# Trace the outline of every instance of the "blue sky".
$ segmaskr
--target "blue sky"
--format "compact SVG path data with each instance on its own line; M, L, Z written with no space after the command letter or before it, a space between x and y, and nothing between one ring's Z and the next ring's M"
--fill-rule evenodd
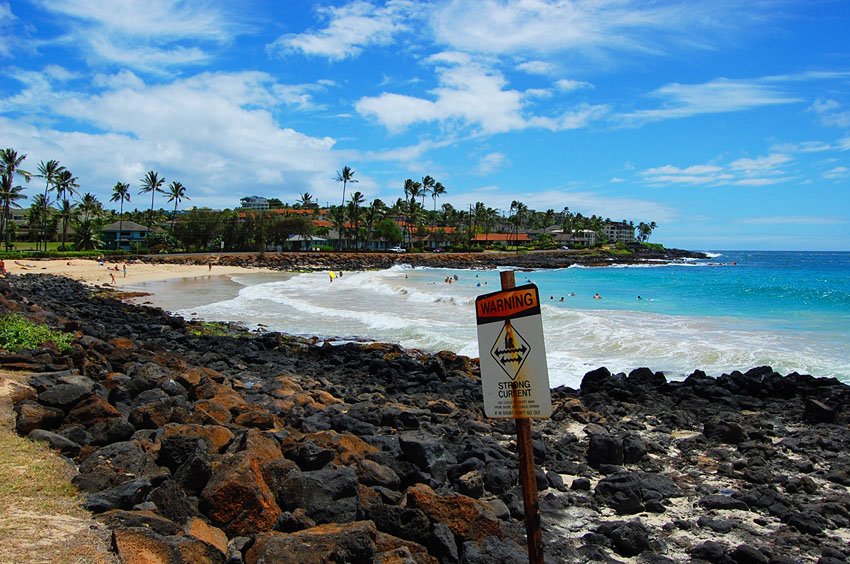
M850 250L850 5L844 0L770 1L480 0L312 2L305 0L180 1L140 0L0 0L0 144L28 155L25 168L35 173L39 160L57 159L79 178L82 192L91 192L107 204L116 181L132 183L132 206L146 208L147 199L135 194L147 169L184 184L191 199L185 206L236 207L241 197L257 194L293 203L306 191L323 203L340 203L336 171L349 165L365 198L392 202L402 195L403 180L431 175L448 189L441 200L462 209L479 200L506 213L513 199L539 210L568 208L583 214L659 223L651 240L686 249L771 249ZM36 178L27 193L34 196L44 185Z

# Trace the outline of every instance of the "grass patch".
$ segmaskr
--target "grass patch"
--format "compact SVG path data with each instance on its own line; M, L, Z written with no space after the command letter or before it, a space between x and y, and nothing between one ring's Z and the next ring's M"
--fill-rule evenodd
M46 444L33 442L15 433L10 390L26 378L25 374L0 372L0 540L0 562L11 562L78 564L109 564L117 562L115 555L108 550L109 533L106 528L91 520L91 515L81 508L78 493L70 482L73 472L69 464L48 448Z
M0 317L0 348L12 353L37 349L47 343L53 343L62 353L70 349L74 336L70 333L55 331L44 325L35 323L18 314L8 314Z
M204 336L222 337L235 336L241 336L242 331L235 331L232 327L225 323L221 322L191 322L187 328L188 332L193 335L201 337Z

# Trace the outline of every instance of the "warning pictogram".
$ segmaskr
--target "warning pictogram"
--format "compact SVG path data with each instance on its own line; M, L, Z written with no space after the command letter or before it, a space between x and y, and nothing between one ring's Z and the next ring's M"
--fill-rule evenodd
M506 320L503 327L490 351L490 353L502 369L512 381L516 380L517 376L526 360L529 357L531 350L529 343L516 330L512 325L510 320Z

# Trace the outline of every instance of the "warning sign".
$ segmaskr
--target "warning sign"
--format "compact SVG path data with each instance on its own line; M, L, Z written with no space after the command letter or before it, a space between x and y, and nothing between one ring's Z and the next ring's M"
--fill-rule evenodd
M538 289L535 285L531 284L480 296L476 300L479 348L485 412L488 417L499 418L548 418L551 414L551 403Z

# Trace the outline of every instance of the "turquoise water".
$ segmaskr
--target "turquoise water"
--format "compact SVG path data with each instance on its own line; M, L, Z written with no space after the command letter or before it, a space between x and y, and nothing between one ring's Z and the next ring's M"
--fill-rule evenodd
M781 373L798 372L850 380L850 253L752 252L719 252L709 260L627 267L575 268L516 272L517 285L531 280L540 288L550 385L577 386L586 372L604 365L614 371L626 371L643 366L664 372L669 378L680 378L699 368L712 376L768 364ZM478 357L474 308L475 297L499 289L499 272L398 267L382 271L348 272L330 283L326 272L300 274L276 279L235 276L234 281L242 285L238 295L177 312L189 318L235 321L299 335L396 342L406 347L431 351L446 350Z
M750 326L771 329L832 333L839 332L850 338L850 253L756 252L727 251L711 254L718 255L710 260L651 267L574 268L547 272L521 273L537 283L544 297L553 296L557 299L566 292L574 292L581 298L558 306L639 311L671 315L727 317L745 320ZM603 299L589 301L584 299L598 292Z

